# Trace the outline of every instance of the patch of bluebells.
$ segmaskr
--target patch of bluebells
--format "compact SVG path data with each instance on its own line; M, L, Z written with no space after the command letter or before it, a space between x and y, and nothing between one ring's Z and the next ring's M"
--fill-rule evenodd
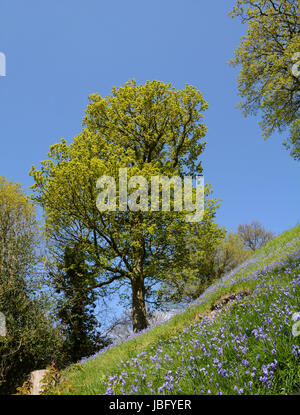
M145 329L137 333L133 333L125 340L127 341L140 336L159 325L165 324L174 316L185 313L187 309L192 308L197 305L207 302L217 289L225 286L229 286L236 282L240 281L255 280L261 277L265 273L272 273L275 268L280 269L284 267L287 261L298 261L300 254L300 236L272 249L268 252L264 251L258 254L254 254L251 258L243 263L227 274L203 292L200 297L189 304L185 307L172 313L169 318L165 319L161 322L157 322L150 325ZM121 341L116 340L91 356L83 357L78 363L79 365L99 357L104 353L118 345ZM262 262L268 265L254 272L251 272ZM277 260L278 256L281 260Z
M125 394L173 394L188 393L209 394L256 393L262 390L266 393L272 390L273 381L278 371L278 363L275 357L283 350L276 349L278 343L284 343L284 350L291 354L286 358L300 359L300 349L296 338L291 339L291 314L299 311L300 305L297 301L299 297L300 275L299 265L300 251L300 236L287 243L256 255L211 286L195 301L175 314L182 314L189 308L208 301L217 289L234 284L239 281L260 280L255 290L251 295L251 303L237 296L235 300L212 315L190 325L178 336L166 342L160 342L151 348L151 354L144 352L132 359L120 364L116 375L109 376L103 381L106 394L120 393ZM80 364L98 357L120 342L114 342L94 355L81 359ZM269 310L264 309L264 300L273 293L273 301ZM262 349L254 358L251 350L252 345L261 345ZM140 332L132 335L126 341L143 334L158 324L155 324ZM235 305L244 307L243 313L234 315ZM280 285L283 272L286 282ZM266 264L257 270L258 264ZM289 349L285 348L288 339ZM287 277L290 283L286 283Z
M266 273L271 273L275 270L283 269L288 263L299 260L300 244L300 236L299 236L286 243L269 250L269 252L263 251L254 255L213 284L204 291L199 298L189 305L189 307L201 303L219 288L231 286L234 282L256 280ZM258 264L261 266L257 269ZM261 264L265 264L262 268Z
M255 394L280 393L279 383L286 370L284 362L290 362L289 371L298 368L300 355L299 338L292 337L292 315L299 310L300 274L300 252L298 250L287 258L273 263L254 273L254 278L260 278L255 290L247 297L238 296L225 306L186 327L179 335L168 340L161 340L149 350L121 364L115 374L109 376L103 381L106 394L162 394Z

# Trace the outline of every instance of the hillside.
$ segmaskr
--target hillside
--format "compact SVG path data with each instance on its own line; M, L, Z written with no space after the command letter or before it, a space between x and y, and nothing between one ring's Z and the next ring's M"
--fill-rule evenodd
M300 224L296 227L282 234L255 253L248 261L213 285L196 301L165 323L149 328L145 331L120 344L112 346L62 372L63 381L52 390L48 390L46 394L159 394L294 394L300 391L300 338L293 328L293 314L300 311Z

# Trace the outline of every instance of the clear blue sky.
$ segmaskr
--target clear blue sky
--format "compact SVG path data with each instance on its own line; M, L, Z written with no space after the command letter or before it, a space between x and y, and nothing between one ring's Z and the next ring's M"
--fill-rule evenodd
M5 53L7 61L7 77L0 77L0 135L1 139L0 174L20 183L26 188L33 183L28 174L32 164L38 166L40 161L45 159L49 146L64 137L68 140L80 132L83 113L88 101L87 95L98 91L103 97L110 92L113 85L119 86L132 77L139 83L154 79L172 83L177 88L182 88L188 83L200 89L210 106L205 115L205 122L208 127L207 144L203 159L205 181L212 184L214 196L223 199L217 215L217 222L234 232L239 224L259 219L269 230L279 233L299 223L300 203L300 163L293 161L281 143L283 138L277 134L265 142L261 136L257 117L245 118L235 106L239 99L237 92L237 71L225 64L232 56L246 27L227 16L235 1L229 0L153 0L149 1L133 0L48 0L2 0L0 11L0 52Z

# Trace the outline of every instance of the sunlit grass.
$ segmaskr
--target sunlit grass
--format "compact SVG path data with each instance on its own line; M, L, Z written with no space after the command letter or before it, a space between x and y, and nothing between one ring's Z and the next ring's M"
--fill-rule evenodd
M65 380L51 393L74 394L202 394L286 394L295 393L300 390L300 368L299 364L300 348L300 337L293 337L291 331L293 313L299 311L300 285L300 225L294 228L268 243L240 267L211 286L199 299L165 323L152 328L87 360L83 363L74 365L62 373ZM237 298L211 315L211 307L217 299L228 293L239 293L245 291L252 292L247 296Z

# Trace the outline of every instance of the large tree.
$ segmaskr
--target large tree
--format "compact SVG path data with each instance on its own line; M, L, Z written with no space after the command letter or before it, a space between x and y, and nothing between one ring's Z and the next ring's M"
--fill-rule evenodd
M206 132L202 112L208 107L199 90L191 86L178 90L160 81L147 82L143 85L138 85L132 79L122 87L112 89L112 93L104 98L97 94L90 95L82 131L69 145L64 139L50 148L49 159L41 163L41 170L33 169L35 198L44 209L46 216L45 226L49 237L62 247L78 241L89 255L89 263L97 272L94 288L106 289L112 287L117 289L123 284L129 284L131 288L133 328L137 332L148 326L144 294L156 281L162 281L185 267L189 268L186 236L193 225L186 221L186 211L170 211L140 210L137 197L134 210L134 196L127 198L132 209L126 209L128 203L119 197L119 168L127 168L128 180L134 176L142 177L150 184L152 176L194 176L202 173L200 156L205 147L204 137ZM121 209L101 211L96 206L97 192L96 185L98 178L104 176L115 177L117 184L117 205L125 203ZM206 204L205 214L213 219L216 206L213 200ZM146 207L150 198L150 189L146 194ZM136 192L143 187L138 183Z
M239 92L243 99L239 104L245 114L256 114L258 110L262 110L262 120L261 125L264 137L268 137L275 131L281 132L288 128L291 130L288 139L285 143L291 150L291 155L296 159L300 160L300 117L299 113L300 103L300 73L299 69L300 59L300 28L298 4L298 0L238 0L231 13L231 17L239 17L243 23L248 23L247 35L243 36L240 45L236 48L235 58L230 62L234 65L242 65L238 80Z

